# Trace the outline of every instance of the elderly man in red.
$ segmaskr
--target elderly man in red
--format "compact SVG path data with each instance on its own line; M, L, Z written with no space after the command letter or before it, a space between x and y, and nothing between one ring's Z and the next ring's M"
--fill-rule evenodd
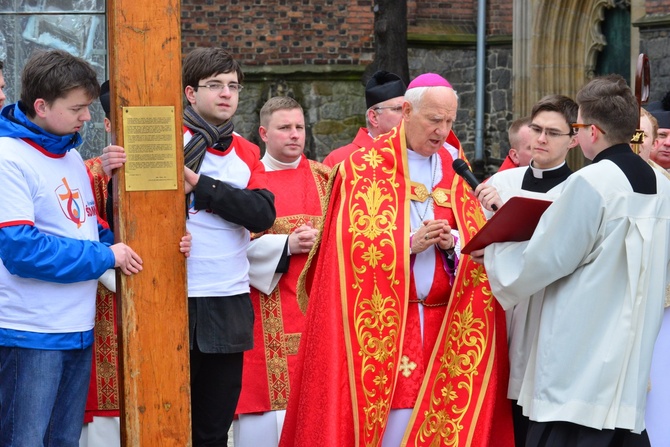
M457 96L449 82L440 75L428 73L414 79L405 94L400 125L368 146L355 151L337 168L319 245L313 250L302 278L309 298L302 297L307 309L307 319L280 446L424 446L433 444L459 446L513 446L511 412L505 398L508 370L504 313L491 296L483 267L475 265L467 255L459 256L458 244L467 243L485 221L480 207L464 182L452 170L453 159L464 157L459 142L451 129L457 110Z

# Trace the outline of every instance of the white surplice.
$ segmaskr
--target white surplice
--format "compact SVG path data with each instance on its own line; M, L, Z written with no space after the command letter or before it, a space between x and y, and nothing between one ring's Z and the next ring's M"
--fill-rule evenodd
M509 309L520 300L545 288L539 330L533 344L519 399L525 414L533 421L566 421L598 429L625 428L638 433L644 429L644 411L653 345L661 323L670 249L670 187L665 179L656 173L657 194L649 195L634 193L628 179L614 163L606 159L575 172L565 183L562 194L545 212L531 240L526 242L493 244L485 249L485 264L493 293L504 308Z

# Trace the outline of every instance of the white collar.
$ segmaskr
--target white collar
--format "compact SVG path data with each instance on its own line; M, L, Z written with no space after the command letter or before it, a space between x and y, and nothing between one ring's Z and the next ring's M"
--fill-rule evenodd
M279 161L273 157L266 151L264 155L261 160L265 166L266 171L277 171L291 169L297 169L301 161L301 157L299 157L293 162L286 163Z
M531 162L529 166L533 174L534 179L535 178L543 178L543 174L544 172L556 170L560 168L564 165L565 165L565 161L559 165L558 166L546 169L542 169L533 167L532 159Z

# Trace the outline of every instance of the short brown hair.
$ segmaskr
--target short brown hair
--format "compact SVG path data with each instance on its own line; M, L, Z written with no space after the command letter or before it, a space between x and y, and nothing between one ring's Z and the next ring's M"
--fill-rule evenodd
M31 118L35 116L34 102L38 99L42 99L48 104L52 104L55 100L65 97L72 89L83 88L91 100L98 98L100 88L95 71L87 61L61 50L35 51L24 67L21 80L22 84L20 97L22 105L26 108L26 114Z
M568 132L572 134L573 132L571 124L577 122L578 106L574 100L566 96L560 95L548 95L544 97L533 106L531 113L531 119L536 117L540 112L556 112L562 115L566 121L568 128Z
M531 117L522 117L512 122L508 130L508 139L510 144L510 148L518 148L519 144L519 137L518 135L520 131L524 126L528 126L531 122Z
M303 112L301 105L293 98L285 96L277 96L269 99L263 106L260 111L260 125L266 127L270 118L273 113L280 110L289 110L298 109Z
M224 73L236 72L240 84L243 80L243 73L239 64L227 50L217 47L206 47L202 48L197 48L188 53L183 61L182 76L183 88L190 86L197 91L199 82L204 79Z
M624 78L616 74L596 77L579 90L577 97L581 119L588 124L596 124L605 132L606 140L612 144L629 144L630 141L638 126L639 110L638 104L636 99Z

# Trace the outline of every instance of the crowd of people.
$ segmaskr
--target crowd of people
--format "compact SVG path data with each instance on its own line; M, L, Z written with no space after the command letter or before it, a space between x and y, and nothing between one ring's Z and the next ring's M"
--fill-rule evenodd
M594 77L573 99L556 93L539 99L528 116L512 122L509 129L510 150L498 172L474 189L455 172L453 162L467 159L452 127L458 112L458 94L448 80L436 73L420 73L407 86L397 74L378 70L365 87L366 121L351 144L333 150L322 164L304 157L306 127L303 109L293 97L272 97L261 107L259 132L265 151L234 131L233 122L245 78L240 65L228 51L214 47L190 50L183 63L184 186L188 233L177 243L187 259L192 439L193 446L228 446L231 431L235 447L382 446L664 446L670 438L667 404L669 398L670 298L667 288L670 248L670 95L642 110L622 76ZM112 173L129 158L122 146L108 145L100 157L84 162L76 150L91 103L99 97L106 114L105 127L111 132L109 82L100 87L90 64L59 50L34 53L23 69L20 101L3 107L0 116L0 336L0 446L120 446L116 354L102 351L114 345L115 329L114 274L137 275L152 256L113 241L110 194ZM496 241L467 255L461 250L513 196L550 201L529 241ZM565 158L578 147L591 163L573 173ZM629 144L638 126L645 134L642 144ZM0 106L4 102L2 68L0 64Z

